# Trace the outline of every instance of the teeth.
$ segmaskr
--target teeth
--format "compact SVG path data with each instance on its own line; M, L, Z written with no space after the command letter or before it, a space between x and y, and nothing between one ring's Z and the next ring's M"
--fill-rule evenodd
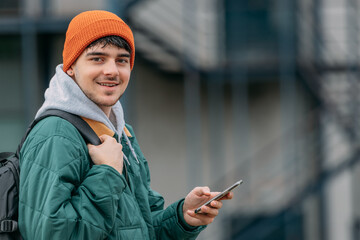
M110 84L100 83L101 86L105 86L112 87L117 85L115 84Z

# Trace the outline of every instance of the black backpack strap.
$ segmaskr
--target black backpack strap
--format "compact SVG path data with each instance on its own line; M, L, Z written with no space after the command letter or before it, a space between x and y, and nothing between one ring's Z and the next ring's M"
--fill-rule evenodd
M90 126L82 118L78 116L61 110L55 109L50 109L48 110L47 110L32 122L28 128L24 136L19 145L17 150L16 155L19 156L19 154L24 142L25 142L26 138L34 126L40 121L47 117L52 116L56 116L64 119L68 121L74 125L77 129L84 139L86 143L89 143L95 145L100 145L101 143L100 139L99 138Z
M73 114L60 110L55 109L52 109L45 111L41 116L42 119L49 116L57 116L62 118L68 121L74 125L80 133L84 139L86 143L89 143L93 145L100 145L101 143L100 139L99 138L93 130L87 123L87 122L77 115Z

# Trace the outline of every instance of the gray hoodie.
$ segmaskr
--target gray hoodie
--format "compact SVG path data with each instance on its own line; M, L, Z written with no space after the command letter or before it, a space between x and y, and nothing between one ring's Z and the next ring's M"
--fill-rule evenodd
M64 72L61 64L56 67L56 72L51 80L48 88L45 92L45 100L42 106L37 113L36 118L48 109L57 109L100 122L105 124L108 128L117 133L120 139L125 125L123 109L119 100L112 108L110 120L106 115L98 106L87 97L71 77Z

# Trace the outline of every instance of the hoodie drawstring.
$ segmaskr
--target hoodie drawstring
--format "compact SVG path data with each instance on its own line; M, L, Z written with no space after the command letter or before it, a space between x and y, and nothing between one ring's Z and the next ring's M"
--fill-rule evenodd
M124 130L123 129L122 134L128 145L133 156L136 160L139 165L139 161L136 154L134 149L131 143ZM124 158L127 162L129 166L130 164L130 163L127 157L124 154Z

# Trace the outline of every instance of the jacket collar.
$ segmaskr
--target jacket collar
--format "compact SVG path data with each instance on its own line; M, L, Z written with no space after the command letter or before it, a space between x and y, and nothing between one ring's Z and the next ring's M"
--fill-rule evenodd
M108 128L104 123L94 120L88 118L82 117L83 121L84 119L94 131L97 135L98 136L105 135L103 134L108 135L112 137L115 135L115 132ZM128 137L132 137L131 133L129 131L126 127L124 127L124 131Z

